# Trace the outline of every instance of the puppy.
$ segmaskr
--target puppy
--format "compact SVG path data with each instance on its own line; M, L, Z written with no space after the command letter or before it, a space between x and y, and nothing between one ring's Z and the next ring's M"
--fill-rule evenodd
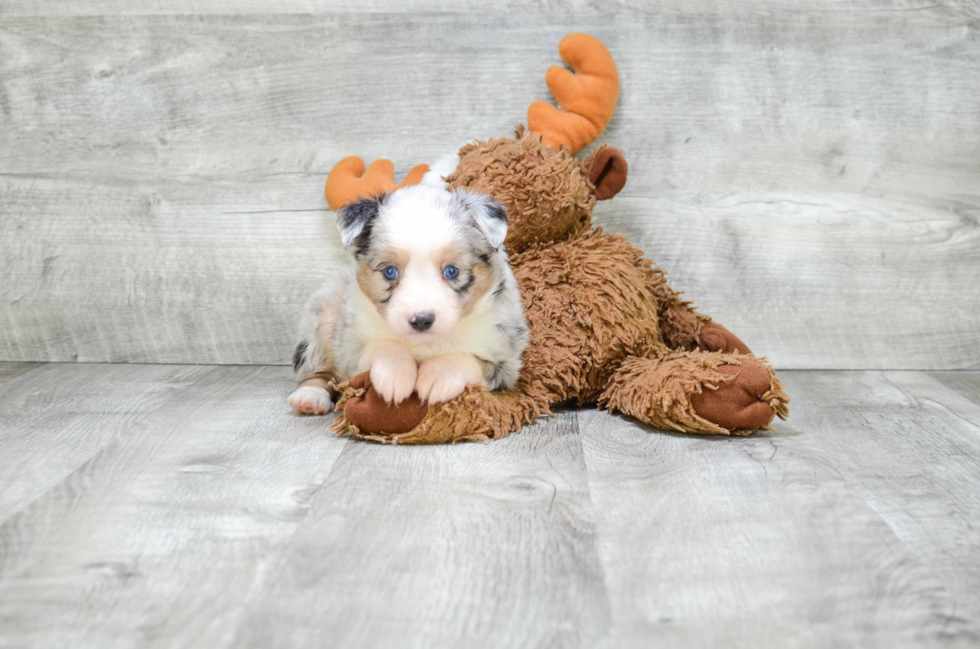
M502 244L507 232L506 210L485 196L420 183L377 198L362 199L337 211L337 226L353 263L312 297L301 322L301 340L294 351L293 366L300 387L288 398L291 406L302 414L323 414L333 405L327 387L330 378L348 379L368 369L374 389L387 401L396 404L416 392L421 400L436 403L457 397L468 384L483 383L490 391L514 387L521 368L521 356L530 339L518 288Z

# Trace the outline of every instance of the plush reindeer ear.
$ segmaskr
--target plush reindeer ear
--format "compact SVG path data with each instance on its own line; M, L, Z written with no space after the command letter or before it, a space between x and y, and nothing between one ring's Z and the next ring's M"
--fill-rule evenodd
M377 198L364 198L348 204L338 209L336 214L337 220L337 226L341 236L341 240L344 246L348 247L366 230L377 217L381 206L388 196L383 195Z
M508 216L504 207L487 196L480 194L472 194L458 187L454 192L454 197L471 216L476 226L493 248L498 248L503 242L507 234Z
M622 190L626 183L628 171L628 165L626 159L620 151L613 147L602 145L594 151L582 161L581 168L582 174L587 178L594 188L594 194L598 200L604 200L611 199Z

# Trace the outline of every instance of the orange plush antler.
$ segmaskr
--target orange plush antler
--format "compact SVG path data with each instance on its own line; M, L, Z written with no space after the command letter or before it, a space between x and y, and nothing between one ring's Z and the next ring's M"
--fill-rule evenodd
M542 136L544 143L555 150L566 146L574 155L598 138L609 122L616 108L619 92L619 79L616 64L606 47L592 36L578 33L566 36L559 45L560 56L575 72L556 66L549 67L545 80L560 109L540 100L530 104L527 116L529 130Z
M377 159L366 169L363 160L356 156L350 156L337 163L329 174L325 188L326 199L331 209L336 210L360 198L374 196L399 189L405 186L418 184L429 169L428 165L420 164L411 169L402 183L395 185L394 170L392 162L386 159Z

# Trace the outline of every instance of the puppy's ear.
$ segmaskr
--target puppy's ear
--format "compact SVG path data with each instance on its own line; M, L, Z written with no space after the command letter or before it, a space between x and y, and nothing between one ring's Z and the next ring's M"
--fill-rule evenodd
M380 208L383 204L386 196L375 198L363 198L342 207L336 212L337 226L341 236L341 241L345 247L349 247L366 228L370 231L370 224L377 218Z
M504 207L487 196L480 194L471 194L458 187L455 191L455 197L469 214L480 231L493 248L498 248L503 242L507 234L508 216Z

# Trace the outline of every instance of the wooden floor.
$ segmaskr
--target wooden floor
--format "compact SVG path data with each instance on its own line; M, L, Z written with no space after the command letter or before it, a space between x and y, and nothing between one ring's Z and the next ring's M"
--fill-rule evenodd
M501 442L440 447L385 447L331 437L327 419L293 416L284 402L290 386L287 367L37 364L6 363L0 374L0 645L120 647L358 646L578 647L723 646L977 646L980 634L980 372L783 372L793 399L793 416L770 433L744 438L706 438L658 432L606 413L572 409Z

